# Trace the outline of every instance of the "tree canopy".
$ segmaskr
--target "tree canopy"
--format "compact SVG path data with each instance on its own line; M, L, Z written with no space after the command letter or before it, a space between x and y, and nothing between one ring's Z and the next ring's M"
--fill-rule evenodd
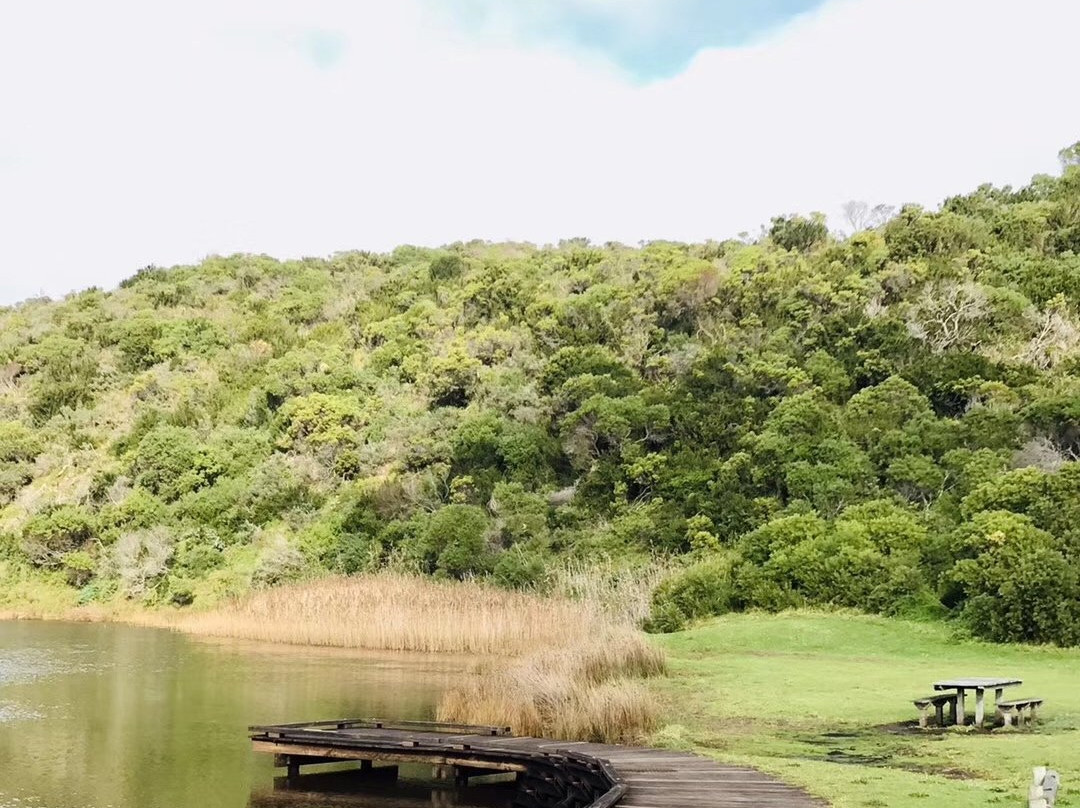
M661 555L682 566L656 593L653 626L662 629L730 609L830 604L889 614L952 615L988 639L1077 644L1080 636L1080 146L1061 152L1062 171L1018 189L983 186L936 209L850 206L851 237L830 235L821 217L779 216L757 241L593 245L579 238L551 246L475 242L289 261L251 254L209 258L195 266L143 269L110 293L96 289L0 309L0 580L46 582L83 603L118 598L185 605L320 572L351 573L397 563L439 577L488 576L509 586L536 586L557 560L619 557L633 563Z

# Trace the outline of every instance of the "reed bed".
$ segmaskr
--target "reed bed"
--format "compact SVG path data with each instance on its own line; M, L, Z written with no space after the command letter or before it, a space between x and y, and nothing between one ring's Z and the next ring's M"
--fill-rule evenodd
M642 679L664 673L664 657L635 626L642 605L631 576L603 566L591 576L586 568L566 568L546 593L505 591L476 581L452 582L387 572L355 577L320 579L253 593L210 610L171 617L168 626L193 634L303 645L379 650L475 654L484 658L473 677L444 694L437 717L454 722L509 725L519 734L576 740L637 742L657 725L658 705ZM639 588L650 579L646 576L637 578Z
M638 742L657 725L659 713L658 703L640 679L665 672L664 657L639 635L620 629L603 636L583 637L558 651L536 652L505 665L490 667L466 683L448 691L439 703L439 720L484 724L508 724L516 733L542 737L616 743Z
M356 577L320 579L262 591L224 604L211 611L191 613L175 619L173 627L194 634L306 645L381 650L518 656L540 648L562 647L568 626L587 627L597 615L589 603L528 593L506 591L474 581L452 582L392 573L381 573Z

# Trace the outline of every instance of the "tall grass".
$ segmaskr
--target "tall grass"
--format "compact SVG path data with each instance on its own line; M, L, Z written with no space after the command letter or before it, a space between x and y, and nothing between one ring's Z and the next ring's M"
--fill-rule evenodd
M485 724L508 724L517 734L605 742L635 742L657 725L658 704L639 679L664 672L664 657L639 635L619 628L598 636L577 633L567 646L557 650L537 651L509 664L487 669L470 681L446 692L437 710L440 720Z
M586 562L571 560L555 566L549 571L546 584L550 593L575 601L585 603L616 622L638 628L650 614L652 593L661 582L670 575L674 567L670 561L656 560L647 565L631 565L612 559L597 559Z
M194 634L297 644L379 650L464 653L486 656L470 680L446 692L438 709L439 719L458 722L509 725L516 733L571 739L622 742L638 740L655 726L659 708L641 679L664 671L664 657L635 627L647 598L635 589L651 588L652 574L630 575L608 565L590 571L585 567L567 567L554 574L548 592L509 592L476 581L450 582L396 573L315 580L258 592L208 611L173 617L170 626Z
M582 602L498 589L478 582L449 582L391 572L347 578L325 578L256 592L207 612L197 612L175 619L174 627L195 634L297 644L377 650L464 653L506 656L517 656L538 648L558 647L563 644L566 626L588 624L594 615L591 606Z

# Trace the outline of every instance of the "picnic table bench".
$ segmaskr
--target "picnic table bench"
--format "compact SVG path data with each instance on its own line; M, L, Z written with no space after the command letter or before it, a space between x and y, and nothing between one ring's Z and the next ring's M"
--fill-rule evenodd
M1028 721L1035 721L1037 710L1043 703L1043 699L1031 697L996 702L998 712L1002 717L1005 726L1012 726L1014 718L1021 727L1025 721L1025 712Z
M1011 678L977 677L975 678L961 678L936 682L932 685L935 691L953 690L957 691L957 703L955 717L955 723L962 725L966 722L965 697L966 691L975 690L976 699L974 722L976 726L981 726L985 716L985 694L987 690L993 690L995 694L995 704L1001 703L1004 689L1022 684L1022 680Z
M913 703L920 710L919 724L920 728L927 728L929 719L929 711L931 707L935 708L937 726L942 727L946 726L944 710L947 705L950 709L950 723L956 724L958 693L954 691L945 693L941 692L915 699Z

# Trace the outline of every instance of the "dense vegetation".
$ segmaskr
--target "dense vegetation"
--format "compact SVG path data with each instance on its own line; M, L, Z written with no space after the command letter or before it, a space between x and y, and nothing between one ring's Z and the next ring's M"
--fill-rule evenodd
M67 588L79 603L125 598L182 606L327 570L353 573L395 564L442 576L488 575L511 587L536 583L555 559L677 557L677 572L656 593L652 625L668 630L704 614L822 602L884 613L952 613L987 638L1080 644L1080 150L1063 151L1061 176L1038 176L1022 190L984 186L933 211L911 206L844 239L829 235L820 217L777 217L759 239L689 245L656 241L636 248L571 240L554 247L476 243L285 262L245 254L167 270L148 266L111 293L92 288L57 302L34 300L0 312L0 578L10 599L41 583Z

